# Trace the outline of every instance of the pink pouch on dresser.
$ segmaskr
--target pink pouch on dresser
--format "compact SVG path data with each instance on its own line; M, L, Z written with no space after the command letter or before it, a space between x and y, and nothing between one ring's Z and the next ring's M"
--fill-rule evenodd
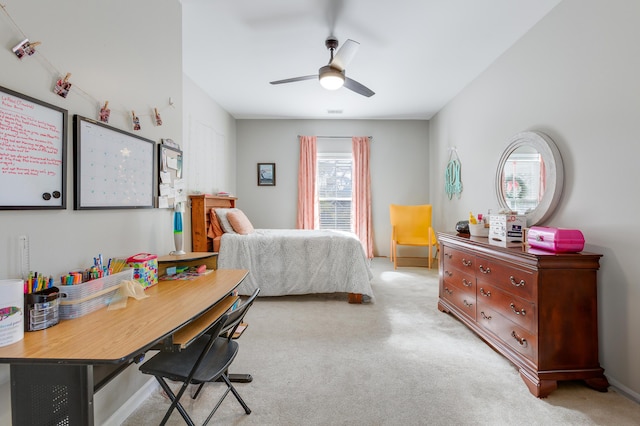
M568 252L566 253L583 251L585 241L581 230L533 226L528 230L527 237L527 242L532 247L557 253Z

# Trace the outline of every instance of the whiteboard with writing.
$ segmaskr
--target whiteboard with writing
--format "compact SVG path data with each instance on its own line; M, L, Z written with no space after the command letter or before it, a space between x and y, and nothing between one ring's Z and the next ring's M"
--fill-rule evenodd
M66 209L66 161L67 111L22 94L0 87L0 209Z
M156 188L155 142L84 117L74 115L74 176L75 184L74 209L154 208Z

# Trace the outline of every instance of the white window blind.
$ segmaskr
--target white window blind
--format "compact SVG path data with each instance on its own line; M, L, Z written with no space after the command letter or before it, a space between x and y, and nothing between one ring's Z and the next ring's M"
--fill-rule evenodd
M319 225L320 229L330 229L348 231L353 231L352 222L352 192L353 160L351 154L319 154L317 161L317 185L319 213Z

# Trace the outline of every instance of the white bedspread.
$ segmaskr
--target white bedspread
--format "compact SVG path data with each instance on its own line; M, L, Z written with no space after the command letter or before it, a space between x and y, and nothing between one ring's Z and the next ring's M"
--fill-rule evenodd
M279 229L257 229L254 233L247 235L224 233L221 239L220 250L217 261L219 269L247 269L251 272L238 288L240 295L250 295L256 288L261 287L260 296L274 296L319 293L358 293L366 295L363 299L373 301L373 295L370 283L372 276L368 261L360 242L354 234L339 231Z

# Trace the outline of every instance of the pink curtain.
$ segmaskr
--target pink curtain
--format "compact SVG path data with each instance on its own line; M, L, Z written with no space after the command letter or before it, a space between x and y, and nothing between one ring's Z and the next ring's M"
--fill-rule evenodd
M546 167L543 159L541 155L539 156L540 168L540 187L538 195L538 201L541 201L543 197L546 190Z
M316 197L315 198L316 176L316 142L317 138L314 136L300 136L300 155L298 181L298 203L296 229L314 229L315 225Z
M353 182L354 218L355 232L362 244L368 258L373 258L373 249L371 203L370 176L369 158L370 150L369 137L352 137L352 149L354 160L354 175Z

